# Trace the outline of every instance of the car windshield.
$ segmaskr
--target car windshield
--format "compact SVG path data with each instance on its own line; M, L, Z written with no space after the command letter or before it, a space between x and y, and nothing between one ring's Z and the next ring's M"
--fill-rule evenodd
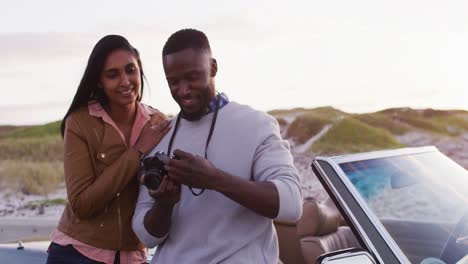
M370 208L402 251L412 263L464 263L468 257L468 171L457 164L438 151L341 163L341 168Z

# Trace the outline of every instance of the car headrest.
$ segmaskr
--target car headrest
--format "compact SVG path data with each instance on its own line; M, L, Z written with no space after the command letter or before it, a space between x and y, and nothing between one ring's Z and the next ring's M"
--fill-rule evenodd
M342 221L341 215L334 205L334 204L327 201L319 203L312 198L305 198L303 205L303 212L301 217L297 223L297 233L299 237L314 236L319 236L335 232L340 225Z

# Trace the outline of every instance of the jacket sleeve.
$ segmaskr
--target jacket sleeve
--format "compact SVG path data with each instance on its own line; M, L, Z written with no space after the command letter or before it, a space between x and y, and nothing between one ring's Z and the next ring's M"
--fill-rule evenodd
M81 219L90 218L98 212L103 210L108 203L123 189L134 176L139 166L139 155L135 149L129 148L122 153L116 160L106 167L101 175L95 175L92 164L93 154L90 153L86 139L78 123L71 115L66 122L64 137L64 171L69 205L76 216Z
M302 197L300 185L300 177L297 170L294 165L292 156L290 152L289 143L281 138L279 127L275 119L269 116L262 123L260 127L262 131L259 134L258 142L260 142L255 152L252 175L255 181L270 181L276 186L279 197L279 211L276 219L282 221L287 221L294 222L298 220L302 213Z

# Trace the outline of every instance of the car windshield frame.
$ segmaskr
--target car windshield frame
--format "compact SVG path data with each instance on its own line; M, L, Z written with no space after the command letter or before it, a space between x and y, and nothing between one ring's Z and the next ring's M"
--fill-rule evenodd
M347 189L376 228L379 234L380 234L397 257L402 263L410 263L410 261L387 230L383 225L378 217L370 207L340 166L340 164L344 163L367 160L401 156L431 152L438 152L437 148L431 146L426 147L408 148L389 150L385 150L362 153L351 154L331 157L317 157L316 161L326 161L334 170ZM345 206L345 210L350 210L349 207ZM346 200L340 201L346 204ZM352 212L348 212L352 216Z
M400 156L408 156L426 153L438 153L443 155L438 149L432 146L427 147L407 148L391 150L387 150L370 152L353 154L331 157L317 157L316 160L325 161L331 166L353 197L358 203L361 208L372 222L380 234L388 244L388 245L403 263L410 263L408 258L395 240L383 224L380 219L363 196L351 181L348 175L344 171L340 165L345 163L349 163L363 161L397 157ZM342 201L341 202L346 203L346 201Z
M314 172L326 191L334 202L358 240L362 241L361 246L369 251L378 261L378 263L384 263L390 259L399 263L409 263L406 259L403 254L396 254L394 249L390 247L388 242L381 234L381 233L363 209L362 204L355 198L355 194L351 193L350 189L343 181L343 177L339 175L336 169L337 164L328 158L315 158L312 164Z

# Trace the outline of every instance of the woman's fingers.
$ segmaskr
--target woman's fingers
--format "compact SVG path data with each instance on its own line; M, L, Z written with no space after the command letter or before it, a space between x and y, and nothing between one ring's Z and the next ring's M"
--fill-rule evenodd
M166 134L170 131L171 127L172 126L167 126L167 127L163 129L160 133L161 135L165 135Z
M153 138L154 139L158 141L170 131L171 127L171 122L168 120L164 120L166 121L162 121L158 124L154 126L150 126L151 131L151 135ZM156 135L156 136L154 135L155 133Z
M170 120L160 121L157 125L152 125L150 128L158 132L162 132L166 130L170 129L171 120L170 122Z
M144 153L149 153L160 141L169 131L171 128L171 123L168 119L160 122L156 125L152 125L152 123L148 123L143 129L141 133L140 137L135 145L138 150Z

